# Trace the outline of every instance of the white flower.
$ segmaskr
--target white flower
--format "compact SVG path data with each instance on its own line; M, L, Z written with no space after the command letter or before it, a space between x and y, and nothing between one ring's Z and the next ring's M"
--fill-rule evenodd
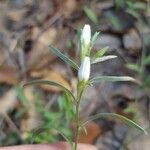
M81 44L88 45L90 44L91 40L91 29L90 25L86 24L85 24L82 31L81 35L81 39L79 40L81 40Z
M90 76L90 57L83 57L85 58L81 61L81 65L78 71L78 77L79 81L84 81L82 80L87 81L88 81L88 80Z

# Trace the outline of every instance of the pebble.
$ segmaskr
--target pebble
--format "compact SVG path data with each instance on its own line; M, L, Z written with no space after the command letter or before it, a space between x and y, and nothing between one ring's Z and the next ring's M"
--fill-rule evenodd
M129 32L125 34L124 33L123 40L123 44L126 49L130 49L135 50L140 49L142 47L142 43L140 38L138 34L135 29L131 29L130 31L129 29Z

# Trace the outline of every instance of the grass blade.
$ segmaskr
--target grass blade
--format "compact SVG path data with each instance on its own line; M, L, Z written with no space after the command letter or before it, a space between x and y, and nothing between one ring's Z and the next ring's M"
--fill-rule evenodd
M66 63L70 65L72 67L77 70L79 69L79 66L72 60L62 53L61 52L60 50L56 48L51 45L49 45L49 47L53 53L61 59Z

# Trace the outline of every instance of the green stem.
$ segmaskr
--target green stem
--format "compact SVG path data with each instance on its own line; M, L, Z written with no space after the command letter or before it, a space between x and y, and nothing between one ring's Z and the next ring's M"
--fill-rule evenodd
M77 150L77 146L79 135L79 126L80 128L79 123L80 123L79 118L79 108L80 100L78 100L76 106L76 128L75 141L75 150Z
M77 87L77 93L76 108L76 119L75 117L76 124L75 139L74 138L75 143L74 150L77 150L77 146L79 137L80 127L80 119L79 115L80 107L80 103L83 92L86 86L86 82L84 81L79 81Z
M76 116L75 121L76 119L76 124L75 139L75 148L74 146L75 150L77 150L77 147L79 136L80 121L79 119L81 118L79 116L80 102L83 91L85 87L84 82L82 83L83 82L78 82L77 89L77 93L76 108Z

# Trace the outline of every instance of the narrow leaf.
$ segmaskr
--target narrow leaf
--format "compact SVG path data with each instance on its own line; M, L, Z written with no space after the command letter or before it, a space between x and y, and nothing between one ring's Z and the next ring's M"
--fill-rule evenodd
M87 136L87 131L86 126L85 126L81 124L80 125L79 132L80 130L81 132L82 128L85 133Z
M107 46L99 50L94 54L93 58L95 58L102 57L107 51L109 47Z
M110 55L106 56L102 56L104 57L97 58L93 60L92 60L91 64L93 64L105 61L116 58L118 56L113 55Z
M102 81L109 81L113 82L120 81L135 81L132 77L126 76L99 76L95 77L89 80L90 85L91 84Z
M98 23L98 19L94 11L90 8L86 6L84 6L83 9L85 13L90 20L96 24Z
M142 85L143 89L145 87L149 88L150 86L150 76L148 76L146 77L145 78L143 82Z
M146 3L142 2L138 2L133 4L133 8L139 10L145 10L146 8Z
M35 81L31 81L24 84L23 86L26 86L36 84L47 84L51 86L56 86L63 89L65 91L72 97L74 102L75 102L75 98L71 91L67 89L67 88L60 84L52 81L42 80L33 80Z
M128 64L126 65L128 69L135 71L139 73L141 72L141 69L139 65L137 64Z
M72 67L77 70L79 69L78 65L72 60L62 53L61 52L60 50L56 48L51 45L49 45L49 47L53 53L61 59L66 63L70 65Z
M91 43L94 44L94 43L97 39L100 33L101 32L95 32L93 36L92 35Z
M126 11L126 13L127 13L136 18L140 18L141 17L139 13L138 12L133 10L134 9L129 9L129 7Z
M114 113L98 113L100 114L95 114L97 115L92 116L86 121L81 125L84 126L89 122L100 118L102 118L115 119L119 120L132 127L134 127L143 132L147 135L148 134L146 130L144 129L139 125L133 121L124 116Z
M146 57L143 61L144 65L149 65L150 63L150 55Z

